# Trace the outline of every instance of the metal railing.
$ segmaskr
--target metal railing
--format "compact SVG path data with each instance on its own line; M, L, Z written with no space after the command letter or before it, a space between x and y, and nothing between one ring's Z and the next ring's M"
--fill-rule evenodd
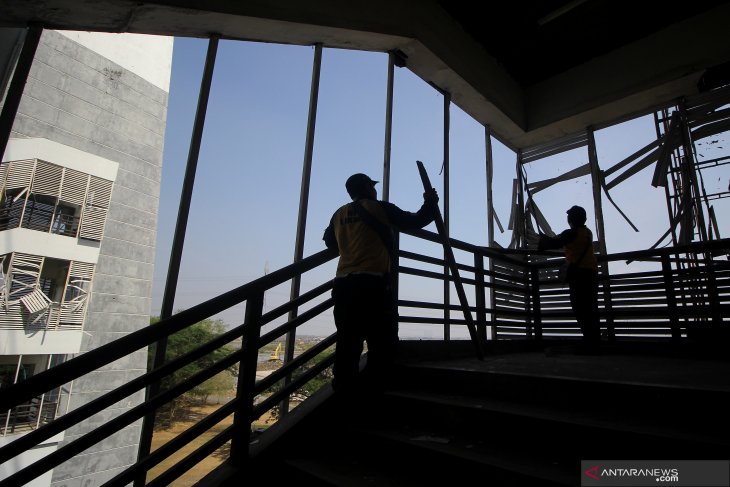
M334 354L315 362L318 356L334 344L336 335L331 335L264 379L256 381L256 365L259 349L332 307L332 300L328 297L287 322L262 335L261 328L294 309L303 307L332 289L331 280L268 312L263 313L264 292L337 257L331 251L322 251L307 258L131 334L93 350L3 390L0 400L0 411L7 411L154 343L163 338L239 304L246 303L245 319L242 324L181 356L172 358L163 365L79 407L0 448L0 463L7 462L18 455L159 381L185 366L242 337L242 346L183 382L174 385L65 445L36 462L1 481L0 485L22 485L50 470L159 408L224 370L236 365L240 365L236 397L183 433L147 456L109 481L107 485L127 485L210 429L222 419L233 414L233 424L212 438L150 482L149 485L166 485L225 443L231 440L230 461L240 465L248 457L251 423L332 364ZM258 405L253 403L256 397L287 376L295 378Z
M0 208L0 231L18 228L22 228L71 237L76 237L78 234L81 217L67 214L56 214L52 206L44 205L35 205L31 199L24 205L14 205L11 207ZM22 210L25 205L25 211Z
M24 404L21 404L10 410L0 414L0 436L4 436L21 433L37 429L42 425L49 423L55 419L59 408L59 402L56 400L47 400L44 394L38 399L34 399ZM56 393L53 397L57 397Z
M334 353L325 354L337 340L334 333L261 380L256 379L257 358L262 348L332 307L332 299L324 295L333 288L331 280L264 314L264 292L335 259L334 252L323 251L89 352L5 389L0 396L0 411L8 411L65 384L240 303L246 303L244 323L150 371L0 448L0 464L102 411L235 340L242 339L242 346L186 380L171 386L71 442L0 482L1 486L22 485L156 410L222 371L239 365L237 396L111 479L106 485L125 485L144 478L148 471L206 433L223 419L233 415L232 423L152 480L147 485L166 485L230 441L229 463L243 467L250 459L251 423L334 363ZM608 255L607 260L646 260L661 266L661 270L601 277L603 286L610 286L610 302L602 302L604 329L613 338L634 326L641 330L659 331L680 341L697 323L726 323L730 308L730 269L726 262L712 261L692 272L672 269L670 256L721 251L725 256L730 248L730 239L676 248ZM556 262L533 262L535 253L526 251L503 251L476 246L452 239L451 246L472 261L457 264L464 284L474 293L474 305L469 307L482 339L490 326L492 339L518 338L522 339L569 335L577 329L566 305L565 286L554 281ZM400 250L401 263L394 270L396 279L406 275L443 282L443 259ZM400 299L400 308L417 311L400 316L400 323L443 323L443 318L426 315L433 310L461 311L458 305ZM262 334L262 327L305 306L295 317ZM420 231L411 233L423 241L441 242L436 234ZM487 305L485 297L488 288L496 290L496 301ZM493 259L495 271L486 270L485 259ZM450 318L450 324L461 325L466 321ZM405 265L409 260L419 264L422 268ZM696 306L700 294L706 304ZM271 388L276 384L282 385L275 393Z
M599 275L599 304L602 334L607 339L623 338L676 339L698 337L710 327L730 323L730 238L710 242L653 250L634 251L598 257L599 262L640 262L654 269ZM558 269L564 261L560 253L523 250L491 249L452 240L453 248L467 254L473 263L458 265L464 284L472 287L474 305L470 307L482 337L486 328L491 328L491 339L579 338L581 333L572 313L568 285L558 280ZM399 273L443 281L443 259L401 251L401 257L411 261L432 265L433 270L400 265ZM399 305L410 309L458 312L460 308L453 304L400 300ZM443 317L421 314L400 315L400 323L443 323ZM689 255L695 255L704 265L686 269L676 264ZM486 307L485 290L494 289L495 301ZM411 234L435 242L432 234L420 231ZM494 262L494 271L485 270L485 258ZM450 322L455 325L464 325L465 321L451 316ZM718 255L719 259L709 258L710 254Z

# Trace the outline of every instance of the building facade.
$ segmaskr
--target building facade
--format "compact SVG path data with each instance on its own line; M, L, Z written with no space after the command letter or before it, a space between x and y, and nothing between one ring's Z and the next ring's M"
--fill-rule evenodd
M172 38L126 34L44 31L34 61L0 171L0 380L3 384L14 383L149 324L150 306L164 136L172 55ZM5 443L145 372L148 357L141 351L14 410L0 413L0 442ZM140 425L136 423L63 464L33 484L41 486L98 486L136 459ZM140 393L134 400L115 405L75 428L24 454L20 465L0 466L0 479L139 403L144 397ZM1 57L3 95L22 41L22 31L4 31Z

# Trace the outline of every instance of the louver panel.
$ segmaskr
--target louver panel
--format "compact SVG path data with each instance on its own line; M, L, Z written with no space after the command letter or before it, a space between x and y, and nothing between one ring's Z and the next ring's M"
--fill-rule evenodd
M47 324L50 327L57 327L60 323L61 305L57 303L52 303L49 309Z
M21 298L33 292L36 288L43 263L45 257L26 254L15 253L10 263L12 275L10 286L10 291L8 297L8 301L15 302Z
M87 239L100 241L102 238L106 216L108 210L105 208L100 208L88 206L84 210L79 237Z
M89 175L71 169L65 168L64 173L60 196L61 201L81 206L84 204L88 185Z
M111 196L112 188L112 181L107 180L93 176L91 176L88 193L86 200L86 205L105 208L108 208Z
M48 308L51 303L51 301L40 288L35 288L32 292L20 298L21 302L30 313L38 313Z
M0 329L21 330L25 328L28 321L29 313L18 301L16 303L8 305L6 309L5 307L0 308Z
M38 307L40 302L38 298L44 299L36 294L39 275L44 261L44 257L26 254L14 253L11 258L7 279L5 285L8 296L0 306L0 329L25 329L29 326L40 326L44 321L44 307ZM30 310L37 312L32 318Z
M6 190L27 188L31 186L35 164L35 160L25 160L21 161L11 161L8 169L8 173L6 185Z
M83 324L88 297L89 290L93 276L95 265L81 262L72 262L69 272L70 278L66 290L64 302L61 305L59 325L66 328L73 326L79 327Z
M8 170L10 163L8 162L3 162L1 163L0 164L0 192L4 192L5 188L5 183Z
M38 161L31 189L32 193L58 197L60 193L61 182L62 178L63 168L59 166L42 161Z
M75 277L91 280L93 277L95 266L95 264L75 261L72 261L70 268L70 276Z
M60 314L59 324L66 328L70 325L75 325L80 326L83 324L85 307L85 301L82 303L78 303L70 302L62 304Z

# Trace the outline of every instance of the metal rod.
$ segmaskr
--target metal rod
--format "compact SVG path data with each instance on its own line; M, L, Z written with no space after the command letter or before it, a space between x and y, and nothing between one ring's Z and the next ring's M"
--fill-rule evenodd
M605 229L602 205L601 182L601 176L596 144L594 135L594 131L592 127L587 127L588 150L589 162L591 173L595 221L596 229L598 234L599 252L602 255L607 255L607 249ZM603 283L604 307L606 311L606 324L608 336L611 340L615 338L611 298L609 272L609 267L607 262L599 262L599 268L602 275L606 277Z
M456 288L457 293L466 324L471 340L474 345L476 354L480 360L484 358L484 352L473 321L469 305L463 286L450 242L445 231L444 222L440 212L437 207L435 211L434 219L445 255L444 260L446 261ZM422 163L417 161L419 172L425 191L429 191L432 187L427 173ZM444 309L450 309L449 303L444 303ZM444 279L448 282L450 279L447 275Z
M708 236L705 221L700 189L697 176L698 169L695 164L694 149L694 145L691 133L687 119L686 103L682 101L679 107L681 126L683 149L686 163L688 167L688 172L694 194L693 200L696 212L696 218L699 234L702 241L708 241ZM707 260L711 259L710 255L706 255Z
M41 25L30 25L27 30L25 38L15 70L0 115L0 160L4 156L23 93L32 64L34 58L39 44L43 29Z
M217 51L218 43L220 36L216 34L211 36L209 41L196 112L181 195L177 219L168 268L160 315L160 319L165 319L172 315L181 262L196 173L211 86ZM141 434L138 456L142 459L150 453L155 418L155 412L144 417ZM167 336L163 336L157 343L153 361L153 368L161 366L165 361L167 342ZM156 395L160 389L160 382L152 383L146 392L146 398ZM139 478L135 480L135 487L144 485L145 479Z
M670 175L668 172L665 176L667 181L664 186L668 215L668 221L673 222L673 214L669 184ZM662 121L659 120L658 112L654 112L655 129L657 138L657 143L662 137L662 132L661 127L663 126L666 132L666 123L667 118L665 112ZM678 242L675 228L671 228L671 234L673 246L676 246Z
M297 226L295 242L294 263L299 262L303 257L310 185L317 111L322 57L322 44L316 44L314 53L308 118L301 186ZM296 330L287 333L284 360L285 364L293 359L296 341ZM290 300L294 300L299 297L301 282L301 275L296 275L292 280L290 292ZM289 407L288 395L281 405L280 411L282 416L288 413ZM289 322L297 317L298 308L294 308L289 313ZM285 384L292 379L287 377Z
M522 172L523 158L523 154L522 150L518 150L516 156L517 186L517 201L518 207L515 217L514 228L517 233L515 241L516 248L520 248L524 243L524 236L526 235L527 221L525 213L524 192L525 191L524 178ZM532 324L531 305L529 299L525 299L525 318L526 334L529 338L532 334ZM529 270L526 266L523 272L525 273L523 277L524 281L524 291L526 298L530 291L529 276L528 274ZM527 255L523 258L527 261Z
M486 183L487 203L488 225L488 247L495 247L494 219L493 190L493 168L494 164L491 137L491 128L487 125L485 128L485 148L486 170ZM491 312L490 316L491 324L491 333L492 339L496 339L495 315ZM495 297L494 288L490 286L490 306L494 307ZM494 264L493 259L489 258L489 268L490 273L494 272ZM490 277L490 282L493 281L493 274Z
M390 52L388 59L388 72L387 85L386 108L385 130L384 153L384 160L382 194L382 201L389 201L390 184L392 136L393 97L394 81L395 53Z
M443 120L443 181L444 185L443 196L444 207L443 218L444 239L448 239L450 235L449 224L449 143L450 121L450 113L451 95L448 93L444 93ZM450 295L449 266L445 264L444 269L444 302L445 306L444 311L444 341L450 341L450 312L449 308L450 300ZM448 252L444 246L444 259L447 259L446 252Z

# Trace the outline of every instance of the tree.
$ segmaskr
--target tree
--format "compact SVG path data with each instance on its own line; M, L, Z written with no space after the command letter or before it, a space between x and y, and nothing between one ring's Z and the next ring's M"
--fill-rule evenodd
M238 372L236 367L232 366L174 399L159 410L159 415L169 424L177 419L181 410L192 404L194 400L206 401L211 394L222 394L228 392L232 387ZM168 337L166 356L167 361L181 356L209 342L226 331L225 323L221 320L205 319L173 334ZM162 390L168 389L187 380L194 375L208 368L235 351L232 347L225 345L169 374L162 381ZM148 350L148 370L152 370L156 344L152 344ZM155 325L160 321L159 317L150 317L150 325Z
M222 395L235 389L236 383L234 375L226 369L191 390L190 394L198 398L202 403L207 404L210 395Z
M302 396L305 398L309 398L323 386L331 381L333 377L331 365L323 370L299 388L296 394L291 394ZM317 364L324 360L332 354L335 350L328 350L319 354L306 364L293 372L292 377L293 380L299 377ZM283 380L274 384L265 392L272 395L277 393L283 389L284 382ZM280 412L280 404L272 407L271 412L272 418L278 419Z

